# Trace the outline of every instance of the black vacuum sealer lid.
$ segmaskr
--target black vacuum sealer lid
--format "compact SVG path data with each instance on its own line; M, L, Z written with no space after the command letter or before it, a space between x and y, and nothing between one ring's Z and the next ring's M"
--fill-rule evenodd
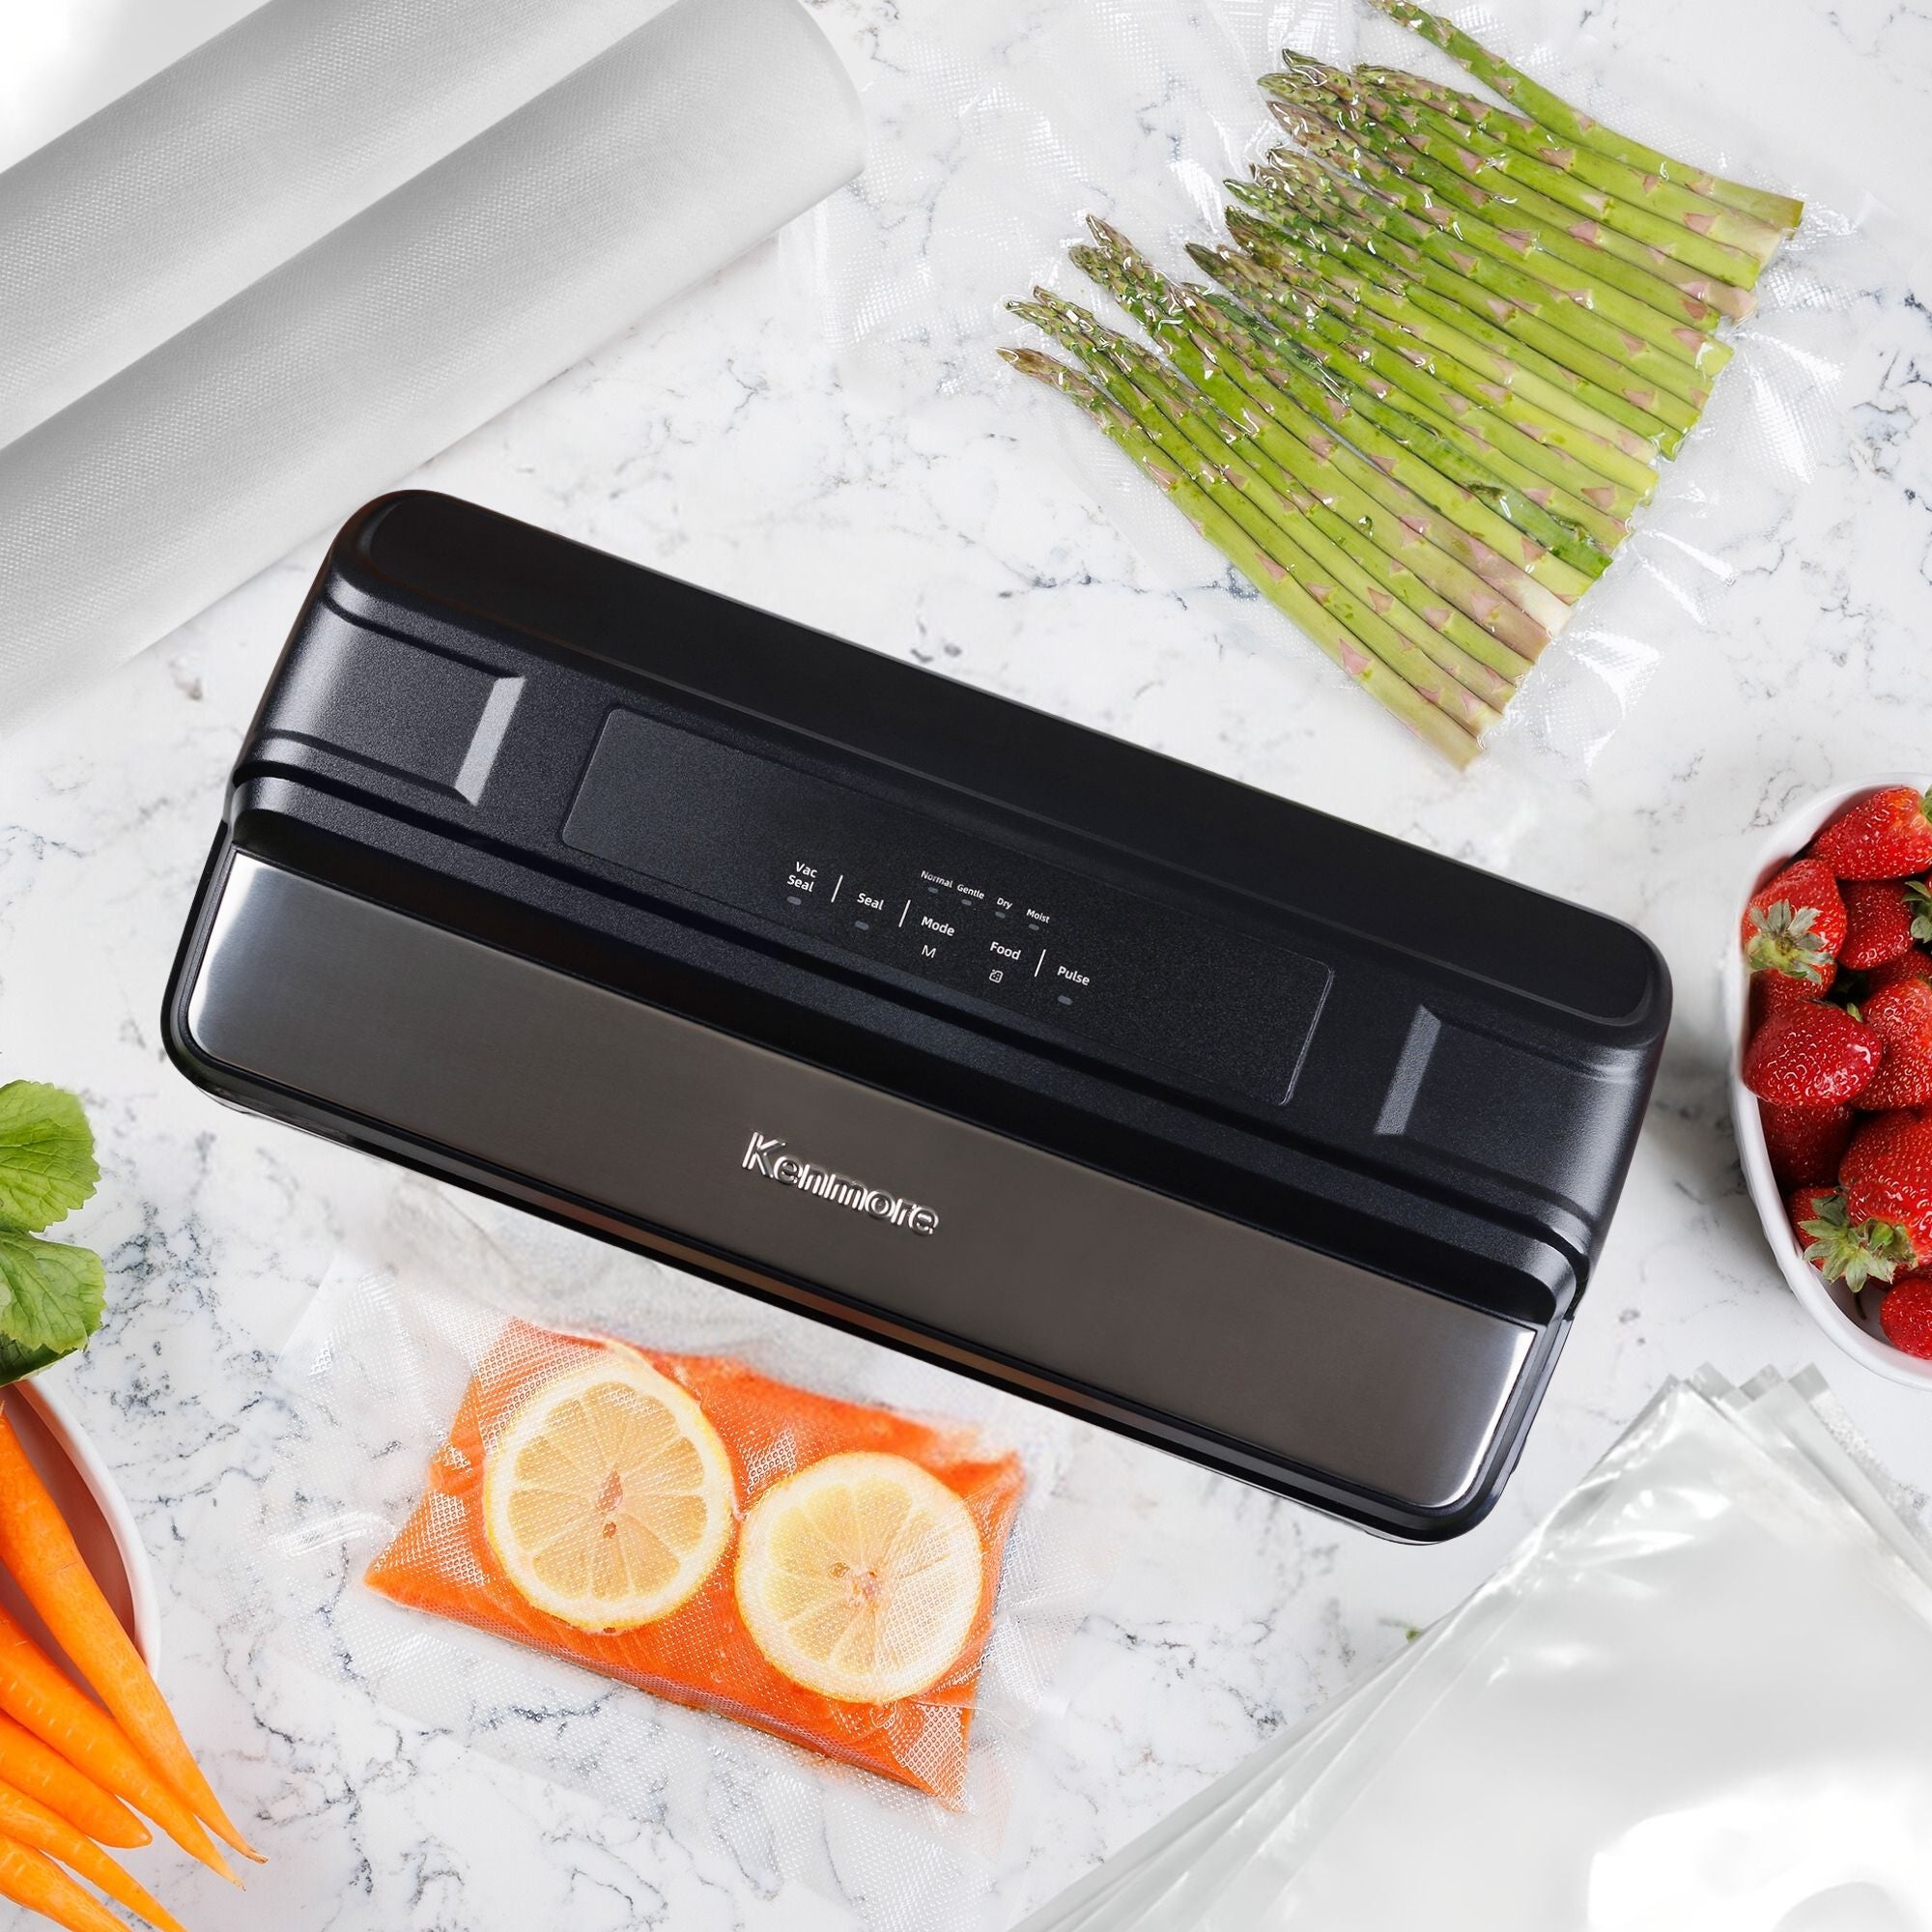
M168 996L167 1039L183 1070L219 1095L593 1229L1403 1536L1450 1535L1484 1512L1512 1463L1605 1232L1636 1135L1668 1013L1665 969L1640 935L1598 915L831 639L452 499L412 493L370 505L337 538L250 728Z

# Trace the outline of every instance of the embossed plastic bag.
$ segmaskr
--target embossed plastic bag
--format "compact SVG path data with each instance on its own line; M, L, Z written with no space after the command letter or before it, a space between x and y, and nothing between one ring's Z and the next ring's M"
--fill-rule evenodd
M163 635L678 293L713 272L853 177L865 152L861 113L838 56L797 0L270 0L228 29L0 177L0 730Z
M967 1430L935 1428L877 1406L842 1402L769 1378L727 1357L646 1353L608 1337L567 1334L510 1320L477 1369L410 1519L364 1577L392 1601L461 1620L675 1700L733 1717L957 1804L963 1792L974 1695L1022 1479L1018 1458L989 1450Z
M1355 719L1365 744L1401 745L1285 617L1262 604L1214 549L1082 414L998 363L1002 344L1060 350L1002 308L1038 283L1139 339L1142 331L1067 259L1090 213L1115 223L1170 277L1203 281L1185 246L1228 241L1224 185L1287 139L1255 83L1289 47L1335 65L1380 64L1482 92L1453 61L1361 0L1201 0L1196 4L1068 2L1028 11L991 46L971 9L909 9L879 26L880 71L867 103L883 138L862 182L814 216L819 283L846 382L906 420L1016 437L1016 461L1053 450L1074 499L1097 501L1166 587L1230 636L1305 666L1310 701ZM1555 0L1440 7L1495 51L1613 125L1693 162L1805 195L1807 218L1757 283L1758 311L1727 332L1737 355L1634 530L1484 741L1487 753L1544 778L1594 758L1633 710L1662 652L1719 625L1731 558L1784 521L1852 437L1840 391L1878 303L1905 301L1911 284L1897 233L1862 185L1827 170L1805 131L1752 123L1749 89L1717 80L1694 98L1632 99L1613 49Z
M741 1827L768 1846L784 1880L840 1898L863 1893L882 1925L914 1929L989 1888L1013 1780L1029 1748L1060 1645L1090 1603L1108 1558L1109 1527L1080 1474L1091 1431L1017 1399L528 1216L411 1181L386 1215L348 1243L281 1355L279 1381L298 1420L269 1486L274 1534L263 1566L264 1634L286 1656L526 1769L635 1815L668 1780L686 1790L724 1777Z
M1283 1932L1290 1927L1427 1925L1460 1932L1919 1932L1932 1915L1932 1549L1855 1447L1815 1372L1791 1384L1772 1376L1740 1392L1707 1372L1695 1385L1669 1384L1594 1471L1486 1586L1363 1687L1028 1921L1031 1932Z

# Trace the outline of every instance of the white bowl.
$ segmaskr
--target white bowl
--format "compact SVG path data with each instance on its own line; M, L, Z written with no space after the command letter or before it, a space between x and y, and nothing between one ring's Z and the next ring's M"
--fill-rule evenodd
M1826 823L1852 803L1887 786L1905 785L1923 792L1932 782L1923 773L1883 776L1822 793L1783 817L1765 839L1734 913L1728 934L1724 983L1726 1019L1732 1037L1731 1107L1745 1176L1773 1252L1799 1301L1840 1349L1883 1377L1900 1383L1932 1390L1932 1361L1909 1356L1885 1340L1876 1316L1880 1294L1853 1297L1840 1283L1829 1283L1804 1257L1771 1169L1756 1099L1743 1084L1740 1066L1747 1042L1748 975L1738 939L1749 899L1768 879L1805 847Z
M5 1390L5 1410L24 1451L45 1484L73 1535L84 1561L146 1662L155 1665L159 1624L157 1595L149 1558L127 1502L62 1396L43 1379L29 1379ZM0 1600L52 1657L66 1662L10 1576L0 1569Z

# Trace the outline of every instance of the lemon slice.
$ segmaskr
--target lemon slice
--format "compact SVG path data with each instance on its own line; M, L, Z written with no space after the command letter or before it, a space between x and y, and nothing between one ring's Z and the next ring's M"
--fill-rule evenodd
M489 1543L513 1586L534 1606L579 1629L612 1634L666 1617L685 1604L716 1569L730 1536L736 1502L730 1461L720 1436L690 1394L632 1350L611 1349L592 1362L544 1382L522 1403L486 1460L482 1506Z
M955 1661L975 1623L982 1586L983 1553L974 1516L956 1493L918 1464L888 1453L842 1453L826 1458L766 1490L746 1516L734 1575L739 1612L756 1647L777 1671L807 1689L841 1702L884 1703L915 1694L933 1686Z

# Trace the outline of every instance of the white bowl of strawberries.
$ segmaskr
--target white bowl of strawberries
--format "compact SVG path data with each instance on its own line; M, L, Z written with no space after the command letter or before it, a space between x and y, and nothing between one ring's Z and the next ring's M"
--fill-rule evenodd
M1797 1297L1842 1349L1891 1380L1932 1389L1932 795L1923 777L1902 776L1832 790L1785 817L1767 839L1743 906L1725 991L1735 1043L1731 1102L1745 1174L1772 1247Z

